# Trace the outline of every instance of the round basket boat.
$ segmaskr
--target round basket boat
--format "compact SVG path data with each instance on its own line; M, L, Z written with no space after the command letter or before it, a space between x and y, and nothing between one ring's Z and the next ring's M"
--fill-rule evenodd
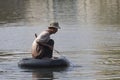
M34 68L38 67L36 68L47 67L65 67L69 66L69 61L64 57L55 57L53 58L48 58L38 59L28 58L24 58L18 62L18 66L21 67L27 68L28 67L30 68Z

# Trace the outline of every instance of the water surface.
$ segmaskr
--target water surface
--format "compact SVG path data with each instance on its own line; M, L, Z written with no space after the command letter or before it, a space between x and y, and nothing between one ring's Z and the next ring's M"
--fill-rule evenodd
M120 58L119 60L120 54L120 1L118 0L63 0L65 1L59 0L11 0L13 1L7 0L1 0L0 3L0 59L0 76L1 80L119 80L120 78ZM56 68L28 69L23 69L19 68L17 64L20 59L27 57L31 57L31 45L33 40L35 39L34 34L35 33L39 34L42 30L46 29L50 22L55 20L60 23L61 29L56 34L51 36L55 41L55 48L60 52L60 56L64 56L69 59L71 63L70 67L66 68ZM58 55L55 51L53 55Z

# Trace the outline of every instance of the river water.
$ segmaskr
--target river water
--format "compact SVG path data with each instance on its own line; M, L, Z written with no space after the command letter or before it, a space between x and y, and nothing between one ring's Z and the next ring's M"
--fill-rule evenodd
M120 0L0 0L0 76L1 80L120 80ZM55 49L59 51L61 55L59 56L65 56L70 61L71 65L66 68L53 68L31 69L23 69L19 68L17 64L20 59L27 57L31 57L31 45L34 38L34 33L39 34L42 30L46 29L51 21L58 21L61 27L61 28L56 34L51 36L55 41ZM53 55L58 55L55 51Z

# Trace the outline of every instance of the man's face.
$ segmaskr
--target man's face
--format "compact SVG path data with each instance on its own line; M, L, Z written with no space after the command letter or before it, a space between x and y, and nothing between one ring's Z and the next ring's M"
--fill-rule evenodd
M58 30L58 29L53 27L49 27L50 32L51 34L55 34Z
M57 28L53 28L53 34L54 34L59 30Z

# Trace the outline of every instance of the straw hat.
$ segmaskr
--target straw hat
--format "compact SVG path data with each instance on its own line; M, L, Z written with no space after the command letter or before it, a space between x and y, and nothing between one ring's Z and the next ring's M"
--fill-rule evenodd
M51 27L54 28L60 29L59 23L57 22L51 22L49 28Z

